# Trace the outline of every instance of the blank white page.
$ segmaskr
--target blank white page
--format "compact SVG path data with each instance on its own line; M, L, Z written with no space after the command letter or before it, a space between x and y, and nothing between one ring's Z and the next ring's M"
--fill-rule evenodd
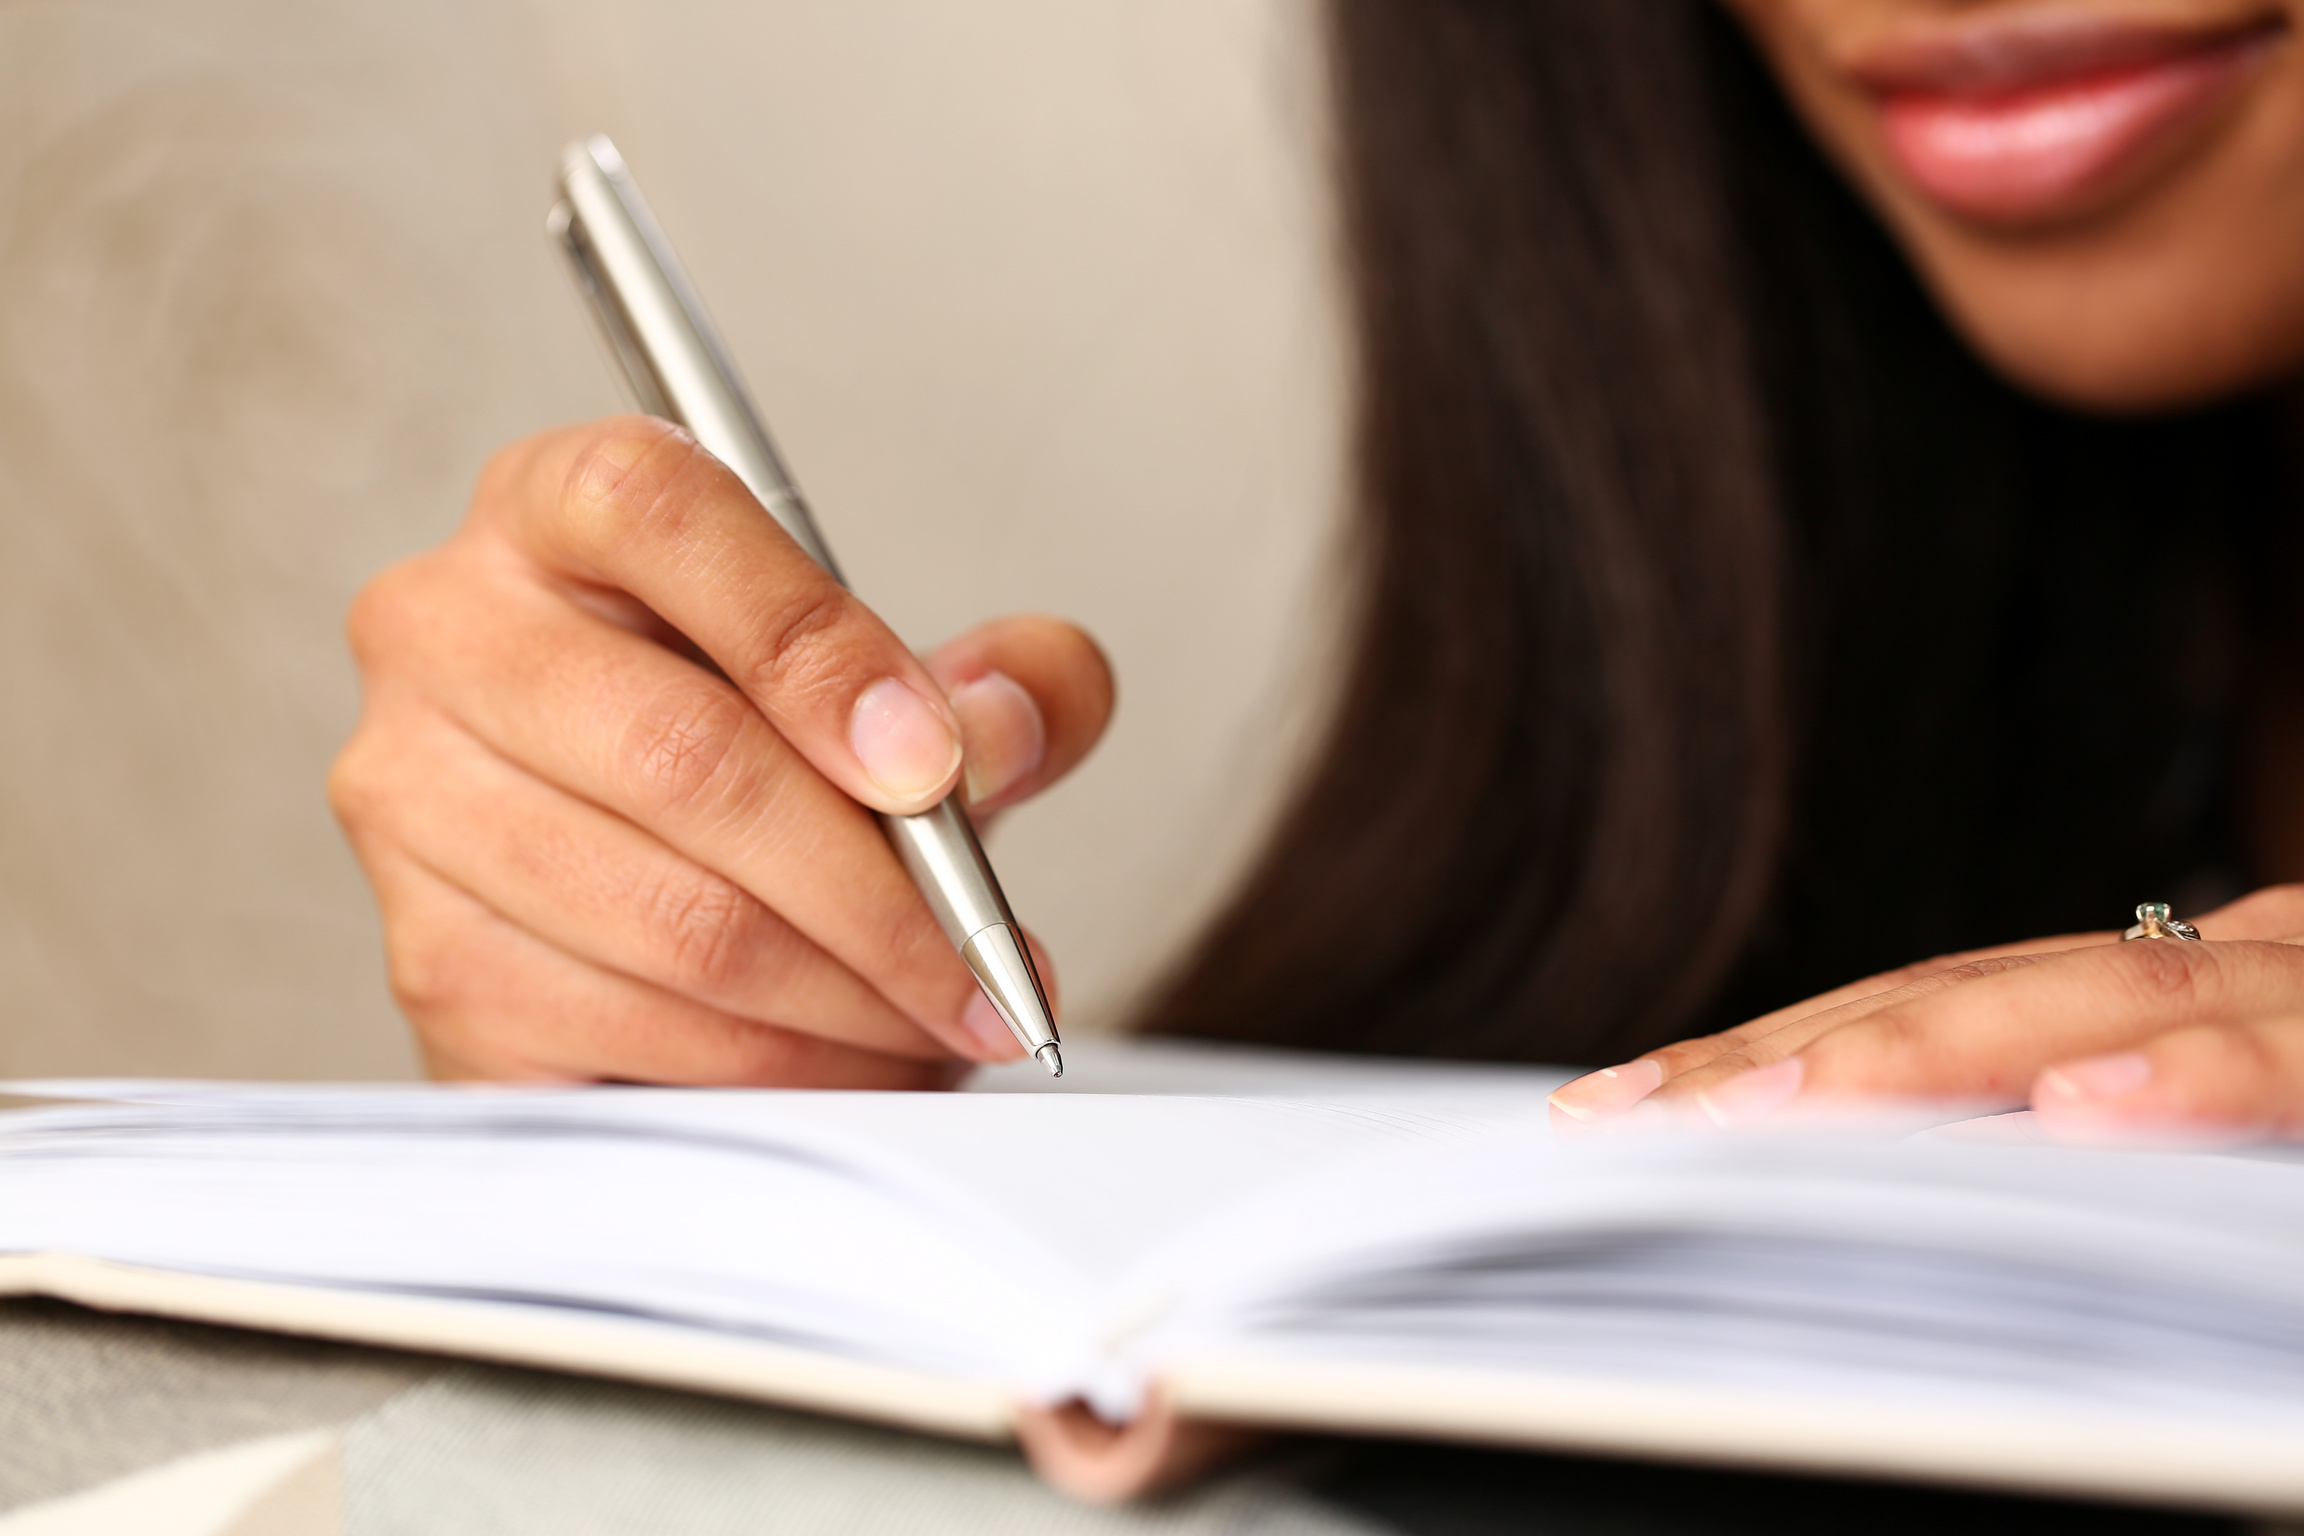
M1498 1133L1499 1116L1345 1103L1166 1097L841 1094L645 1090L219 1089L147 1084L121 1087L143 1102L43 1110L0 1120L0 1251L57 1250L206 1273L622 1310L795 1340L910 1365L1043 1382L1077 1375L1103 1335L1103 1312L1133 1263L1246 1188L1380 1147L1472 1141Z

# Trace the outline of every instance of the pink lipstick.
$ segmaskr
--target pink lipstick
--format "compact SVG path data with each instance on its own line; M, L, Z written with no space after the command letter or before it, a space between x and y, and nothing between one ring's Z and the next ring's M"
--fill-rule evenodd
M2044 222L2082 214L2176 144L2239 90L2286 32L2277 18L2205 34L2098 22L2088 18L2012 17L1933 36L1913 36L1856 60L1849 72L1879 102L1888 146L1902 172L1921 193L1956 214L1999 225Z

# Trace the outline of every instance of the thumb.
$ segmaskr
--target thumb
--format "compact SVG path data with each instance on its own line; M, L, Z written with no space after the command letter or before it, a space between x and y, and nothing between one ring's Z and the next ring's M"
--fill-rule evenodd
M1047 729L1038 704L1021 684L1003 672L989 671L973 679L948 685L948 698L960 725L964 751L961 788L967 807L981 818L1026 797L1035 786L1046 759Z
M1097 645L1079 628L1055 619L1027 616L995 620L951 641L927 660L929 671L943 687L960 724L964 750L962 789L972 810L989 813L1024 800L1070 772L1102 736L1114 703L1110 668Z

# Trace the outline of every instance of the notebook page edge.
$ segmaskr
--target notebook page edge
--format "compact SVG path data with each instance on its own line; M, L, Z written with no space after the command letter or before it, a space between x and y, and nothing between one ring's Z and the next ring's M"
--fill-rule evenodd
M1244 1351L1171 1359L1159 1371L1158 1388L1170 1410L1187 1417L1248 1427L1385 1435L1827 1475L1890 1478L2024 1492L2220 1509L2245 1515L2292 1518L2304 1513L2304 1464L2289 1433L2167 1420L2064 1417L1858 1402L1828 1394L1758 1393L1742 1388L1333 1360L1275 1359Z
M818 1411L961 1439L1004 1443L1011 1438L1015 1405L1008 1389L991 1381L956 1378L645 1320L573 1314L509 1303L389 1294L197 1275L130 1265L69 1253L0 1255L0 1296L42 1296L87 1307L610 1378Z

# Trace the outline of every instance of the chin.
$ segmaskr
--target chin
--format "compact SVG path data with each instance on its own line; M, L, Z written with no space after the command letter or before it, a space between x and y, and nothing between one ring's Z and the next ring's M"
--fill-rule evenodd
M2165 414L2210 406L2290 382L2304 365L2304 328L2291 319L2220 315L2214 302L2166 304L2141 315L2110 304L2097 310L2094 322L2042 324L2036 310L1996 323L1990 313L1967 312L1951 302L1955 323L1985 362L2018 387L2052 403L2085 413L2118 416Z
M2018 386L2061 406L2099 414L2142 415L2205 407L2291 381L2304 373L2304 195L2304 166L2291 178L2228 164L2202 166L2089 216L2013 229L1985 225L1930 202L1893 175L1874 172L1866 189L1952 324L1990 365Z

